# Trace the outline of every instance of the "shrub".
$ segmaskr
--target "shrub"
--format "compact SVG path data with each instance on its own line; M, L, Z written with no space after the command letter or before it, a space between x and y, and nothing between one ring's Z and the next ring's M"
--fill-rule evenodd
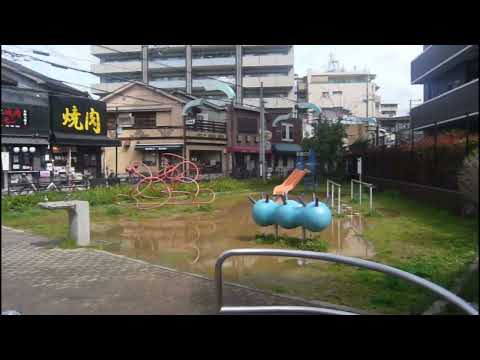
M470 204L468 204L471 209L467 210L467 212L474 212L478 213L479 193L479 173L479 152L477 148L476 150L472 152L470 156L469 156L464 160L463 165L458 175L458 185L460 190L464 195Z

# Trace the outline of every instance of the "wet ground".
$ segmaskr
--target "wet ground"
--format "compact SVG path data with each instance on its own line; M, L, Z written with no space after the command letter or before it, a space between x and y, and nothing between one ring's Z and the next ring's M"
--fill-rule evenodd
M239 248L271 248L276 246L255 244L255 234L273 233L274 227L259 227L252 220L249 202L244 197L235 199L217 199L214 212L198 214L182 214L162 219L132 219L122 218L112 222L92 224L92 241L102 246L104 250L183 271L213 277L215 260L224 250ZM224 265L225 276L226 280L270 290L284 292L293 283L300 283L307 287L322 281L322 267L332 265L313 260L309 261L288 258L262 257L240 257L227 260ZM374 250L370 244L362 239L361 235L368 222L357 214L333 220L329 228L315 235L328 242L328 252L354 257L369 258L374 255ZM279 235L301 237L301 228L289 230L280 229Z

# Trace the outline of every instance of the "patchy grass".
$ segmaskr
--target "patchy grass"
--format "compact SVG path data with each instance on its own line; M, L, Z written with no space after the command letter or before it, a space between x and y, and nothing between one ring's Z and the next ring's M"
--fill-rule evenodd
M455 280L478 255L478 219L460 217L403 197L397 192L374 193L374 210L369 212L367 197L360 208L356 200L352 203L354 210L360 212L365 216L366 223L362 236L374 246L375 254L372 260L402 269L432 281L449 289ZM246 271L245 280L259 287L306 298L320 300L385 313L421 313L435 300L429 292L409 283L375 272L342 265L321 262L298 267L284 279L270 268L256 268ZM87 195L83 192L73 193L81 199L91 199L91 218L93 223L111 220L157 218L166 219L173 216L188 216L198 214L214 216L219 208L231 206L247 201L245 192L256 192L255 198L259 197L258 192L270 191L281 181L273 180L266 184L257 180L243 181L228 179L219 179L202 185L215 187L216 191L234 191L239 193L221 195L221 201L195 206L167 206L142 212L135 208L116 205L114 200L121 189L99 190ZM51 211L38 208L36 204L44 198L36 194L29 197L8 198L6 203L2 200L2 221L5 225L24 229L65 242L65 246L70 246L66 236L68 229L67 211ZM272 235L258 235L254 241L258 244L273 245L281 247L314 251L327 251L326 243L316 238L303 242L295 238L281 237L277 243ZM471 293L478 295L478 273L473 281ZM320 198L325 194L325 184L316 189ZM351 203L348 190L342 198L343 202ZM292 195L302 194L303 189L300 185ZM311 194L306 192L305 199L309 201Z

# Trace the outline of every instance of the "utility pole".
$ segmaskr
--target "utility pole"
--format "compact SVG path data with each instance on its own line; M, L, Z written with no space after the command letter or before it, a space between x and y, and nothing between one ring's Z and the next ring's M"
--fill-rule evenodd
M369 112L368 106L369 104L369 74L367 74L366 91L366 118L368 118Z
M266 181L265 166L265 126L264 109L263 86L263 82L260 82L260 153L259 151L260 159L259 158L260 166L260 175L262 178L264 183Z
M115 175L118 179L118 143L117 145L118 139L118 107L116 107L115 120L115 137L116 141L115 148ZM107 178L109 174L106 174Z
M148 50L149 46L147 45L142 45L142 81L146 84L148 84L149 83L148 76L149 58L148 60Z

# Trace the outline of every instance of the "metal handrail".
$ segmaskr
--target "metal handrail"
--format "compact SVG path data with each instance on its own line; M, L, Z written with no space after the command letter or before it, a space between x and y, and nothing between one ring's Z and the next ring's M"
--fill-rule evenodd
M327 261L349 265L376 271L397 277L425 288L438 295L448 302L454 304L465 312L470 315L479 315L478 310L456 295L440 286L422 278L412 274L387 265L361 259L332 254L327 253L295 250L271 249L234 249L223 252L216 261L215 268L215 275L217 302L217 309L220 314L261 314L273 313L280 314L294 313L327 314L335 314L340 315L353 314L355 313L344 313L325 308L321 308L290 306L286 307L282 306L242 307L223 307L223 281L222 266L226 259L235 256L274 256L304 258Z

